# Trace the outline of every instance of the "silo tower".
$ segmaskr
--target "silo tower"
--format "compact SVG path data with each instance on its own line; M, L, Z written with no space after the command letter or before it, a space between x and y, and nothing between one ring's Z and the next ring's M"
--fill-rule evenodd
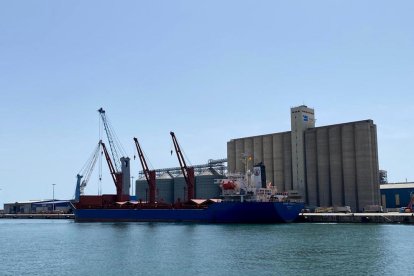
M307 129L316 127L315 126L314 109L308 107L303 105L297 107L291 108L291 133L292 155L292 165L293 189L296 190L304 197L306 196L305 161L305 146L304 133Z

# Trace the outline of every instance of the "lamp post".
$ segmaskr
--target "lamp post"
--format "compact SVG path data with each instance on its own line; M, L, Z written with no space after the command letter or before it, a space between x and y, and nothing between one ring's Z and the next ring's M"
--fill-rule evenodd
M54 212L54 193L55 185L57 184L52 184L52 189L53 193L52 196L53 194L52 201L52 212Z

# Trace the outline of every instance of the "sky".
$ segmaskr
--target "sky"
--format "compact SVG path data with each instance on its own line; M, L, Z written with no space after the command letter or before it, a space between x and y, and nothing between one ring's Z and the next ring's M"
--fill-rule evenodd
M0 203L51 198L55 184L55 198L68 199L73 197L77 175L99 141L99 108L103 107L125 150L131 158L134 154L133 136L138 138L152 168L177 167L176 155L171 156L172 143L169 132L173 130L191 165L202 164L208 159L226 158L226 144L230 139L290 130L290 108L304 104L315 109L316 125L320 126L368 119L372 119L378 128L379 168L387 170L389 182L414 181L414 171L412 167L414 128L412 117L414 98L414 1L353 0L299 1L214 1L171 0L145 1L22 1L0 1ZM113 193L115 189L104 162L102 183L95 172L86 189L87 194L96 194L100 186L103 193ZM141 167L137 160L133 160L131 174L136 177Z

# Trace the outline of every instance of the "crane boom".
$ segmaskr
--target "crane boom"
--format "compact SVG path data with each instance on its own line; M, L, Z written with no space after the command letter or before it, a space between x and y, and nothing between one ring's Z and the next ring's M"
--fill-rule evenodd
M101 140L100 143L103 149L105 157L107 161L108 166L113 180L116 187L117 195L119 199L122 195L122 173L117 172L112 162L109 154L105 145Z
M96 163L99 156L100 148L100 141L93 152L93 153L79 173L77 175L77 181L75 193L75 200L79 201L80 196L84 194L84 190L88 183L95 166Z
M173 142L176 153L180 166L182 172L186 183L187 185L187 200L189 201L194 198L194 184L195 180L194 175L194 168L192 167L187 167L185 160L180 147L178 143L177 139L174 133L175 132L170 132Z
M89 180L94 169L96 163L99 156L100 149L100 145L99 142L97 146L95 149L93 156L89 165L86 170L85 174L83 175L85 176L83 182L82 180L81 189L81 194L83 194L83 190L89 181Z
M134 137L133 139L135 143L140 161L143 169L144 174L148 184L149 190L149 201L150 205L155 203L156 187L156 175L155 170L149 170L147 163L145 159L144 155L137 138Z
M121 170L120 158L114 143L114 136L113 132L110 127L107 120L105 110L101 107L98 111L101 117L104 127L108 140L113 160L114 167L116 171L116 172L120 172Z

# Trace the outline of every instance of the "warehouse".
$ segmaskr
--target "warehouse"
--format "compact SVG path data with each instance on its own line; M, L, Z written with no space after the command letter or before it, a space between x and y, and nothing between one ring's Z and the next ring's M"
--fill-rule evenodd
M32 209L32 213L54 213L52 212L61 213L72 213L72 207L69 200L53 200L52 201L48 201L34 202L31 207Z
M4 203L4 213L7 214L28 214L32 213L32 203L38 202L36 201L27 201L25 202L20 202L8 203Z
M376 126L372 120L366 120L319 127L315 127L314 110L303 105L291 109L291 131L234 139L230 140L227 144L228 169L229 173L244 172L255 164L263 162L266 168L267 181L272 183L281 191L295 190L300 193L308 205L315 206L350 206L353 211L361 211L367 205L380 205L377 135Z
M414 194L414 182L408 182L406 183L394 183L384 184L380 185L381 201L383 208L391 209L403 207L407 207L411 199Z
M4 203L4 213L9 214L26 214L47 213L57 212L66 213L72 213L72 208L69 200L50 200L40 201L36 200L34 201L21 202L9 203Z

